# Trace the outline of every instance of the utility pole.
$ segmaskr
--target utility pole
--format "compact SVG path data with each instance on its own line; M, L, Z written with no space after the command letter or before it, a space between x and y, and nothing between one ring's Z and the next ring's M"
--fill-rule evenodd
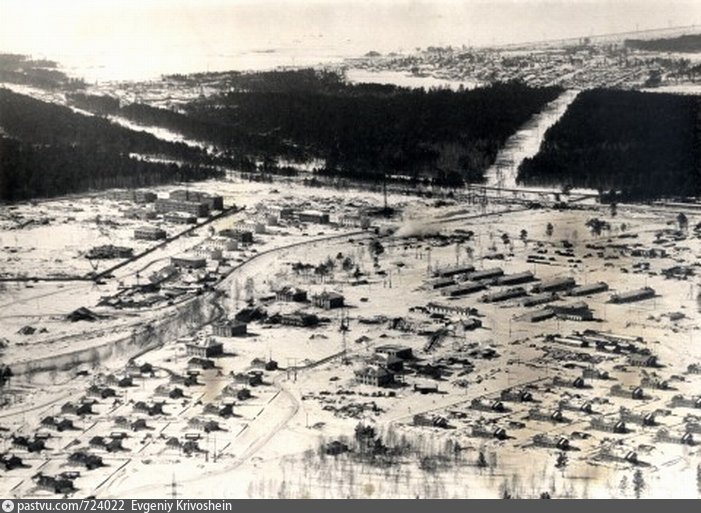
M172 475L172 480L170 486L171 491L170 493L171 499L177 499L178 495L177 489L178 487L177 483L175 479L174 472Z
M387 188L387 176L385 171L383 174L383 189L384 209L384 213L386 214L388 213L388 209Z

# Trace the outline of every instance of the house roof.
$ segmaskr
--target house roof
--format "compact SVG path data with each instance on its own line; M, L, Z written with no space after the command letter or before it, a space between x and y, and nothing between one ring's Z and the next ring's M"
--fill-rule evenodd
M192 347L207 348L211 348L222 347L223 343L211 338L209 338L202 340L189 342L185 345Z

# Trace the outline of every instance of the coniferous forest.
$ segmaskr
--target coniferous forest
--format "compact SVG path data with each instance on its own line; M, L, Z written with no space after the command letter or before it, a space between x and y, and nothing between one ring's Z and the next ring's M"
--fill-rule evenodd
M72 95L71 100L77 106L96 112L117 114L137 123L159 126L214 145L231 158L265 161L282 158L299 162L320 159L325 160L324 174L382 180L385 174L397 174L415 177L444 177L447 184L460 185L465 182L480 182L487 167L493 163L497 152L509 136L562 92L558 87L534 88L515 82L503 83L468 91L408 89L391 85L349 84L337 73L305 69L244 74L238 73L212 74L227 93L197 100L188 104L179 112L136 103L118 107L107 98ZM206 76L175 76L170 78L191 87Z
M620 191L624 198L642 200L665 196L691 196L701 194L701 101L698 97L616 90L590 90L580 93L562 118L547 131L539 152L534 158L524 160L519 169L519 182L530 185L556 185Z
M228 149L265 156L273 153L291 159L321 158L326 161L326 173L422 176L453 175L456 181L480 182L488 166L493 163L498 150L515 131L562 92L559 87L533 88L516 82L504 83L468 91L408 89L393 86L351 85L322 75L314 81L310 71L296 72L314 86L299 87L300 77L287 81L277 79L273 88L270 82L244 90L233 90L225 94L194 102L187 106L187 116L207 126L218 126L220 137L228 138Z
M697 52L701 51L701 34L690 34L672 38L650 39L629 39L624 41L625 47L642 50L664 52Z
M163 141L149 134L128 129L98 117L78 114L65 107L44 102L0 88L0 199L10 201L52 196L112 187L134 187L217 176L221 173L211 167L212 159L199 150L183 144Z
M117 186L135 186L217 175L211 166L221 164L245 171L283 172L276 163L281 160L298 162L321 161L325 163L318 173L368 180L383 180L386 175L400 175L432 180L440 185L459 186L466 182L480 182L507 138L562 92L559 87L532 88L517 82L501 83L467 91L409 89L388 85L350 84L338 73L307 69L244 74L232 72L216 77L223 93L195 100L175 111L138 103L121 105L117 99L73 90L65 91L69 104L96 114L88 117L63 106L51 104L5 90L0 90L0 126L4 132L0 177L1 199L14 200ZM112 114L140 124L162 127L217 147L216 157L190 145L163 141L149 134L119 126L105 118ZM168 78L184 84L203 77L177 76ZM162 161L134 159L133 155L155 157ZM166 165L162 160L179 162Z

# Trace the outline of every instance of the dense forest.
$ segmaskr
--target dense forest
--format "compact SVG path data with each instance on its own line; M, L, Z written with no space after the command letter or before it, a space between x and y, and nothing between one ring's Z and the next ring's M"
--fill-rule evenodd
M23 141L46 145L72 145L119 153L134 153L166 156L192 161L203 158L200 151L185 144L164 141L148 133L129 129L112 123L103 118L79 114L66 107L45 102L0 88L0 125L6 134Z
M664 196L700 195L701 187L701 101L698 97L616 90L591 90L580 93L562 118L547 131L539 152L534 158L524 160L519 169L519 182L530 185L555 185L581 187L603 190L617 189L628 199L648 199Z
M297 171L277 161L303 162L318 158L327 164L317 175L380 181L387 175L405 175L451 187L482 180L484 171L495 159L498 150L517 129L562 92L558 87L532 88L514 81L469 91L407 89L389 85L349 84L341 74L311 70L298 70L243 74L234 72L202 76L170 77L177 82L213 80L225 93L193 101L178 112L137 103L122 105L117 98L80 91L65 90L69 103L98 115L82 115L66 107L47 103L0 88L0 127L3 133L0 179L0 199L15 200L121 185L133 186L209 177L217 173L213 168L223 165L246 172L293 174ZM104 118L109 115L125 117L139 124L160 126L218 147L216 157L190 145L164 141L150 134L125 128ZM179 166L160 163L156 159L136 160L134 156L154 157L183 163ZM41 63L50 69L52 63Z
M14 54L0 54L0 82L12 83L37 87L47 89L54 89L75 90L83 88L85 84L83 80L68 77L65 73L59 71L57 63L53 61L42 59L33 60L24 55Z
M701 52L701 34L695 34L693 35L684 35L674 38L655 39L645 40L639 40L627 39L624 43L626 47L640 50L664 52Z
M207 75L207 80L217 79L226 93L198 100L189 104L180 113L138 104L120 107L119 114L139 123L155 124L197 139L212 143L225 152L257 160L282 158L294 161L322 159L326 162L325 174L353 175L382 177L385 173L415 176L450 176L452 183L481 181L485 170L493 162L500 147L527 120L560 94L559 87L533 88L514 82L467 91L408 89L389 85L349 84L338 73L297 70L247 74L231 73ZM187 83L206 78L193 76L173 78Z
M104 119L78 114L65 107L47 103L0 88L0 124L3 134L0 140L0 200L12 201L120 186L133 187L186 180L202 179L221 174L211 166L211 158L199 150L180 143L170 143L143 132L139 132L115 125ZM144 160L139 156L160 158L182 162L178 164Z

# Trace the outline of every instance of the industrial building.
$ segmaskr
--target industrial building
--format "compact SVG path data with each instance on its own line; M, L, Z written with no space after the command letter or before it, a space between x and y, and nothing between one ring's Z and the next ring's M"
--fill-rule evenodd
M532 272L528 271L524 272L502 276L496 279L495 284L498 285L516 285L530 282L536 279Z
M638 289L617 294L613 294L608 301L616 304L633 302L649 299L655 297L655 290L650 287L643 287L645 288Z
M484 303L498 302L516 298L525 296L527 293L525 289L521 287L516 287L505 290L491 293L482 296L481 301L486 302Z
M479 291L483 290L487 287L482 283L470 282L464 282L457 285L450 287L444 288L441 292L442 295L452 297L466 295Z
M551 280L544 281L533 286L531 290L535 293L550 292L555 292L568 290L576 287L576 283L573 277L567 277L565 278L559 278Z
M155 201L155 206L156 212L163 214L171 212L181 212L190 214L196 217L207 217L209 214L209 207L207 203L193 201L179 200L169 198L165 199L160 198Z
M504 273L502 269L497 267L498 268L492 268L480 271L475 271L468 274L467 278L472 281L486 280L503 276Z
M578 286L571 289L568 293L572 296L583 296L600 293L609 290L609 286L603 282L599 282L591 284Z
M212 195L200 192L187 190L178 190L170 192L169 199L206 204L209 210L216 210L220 211L223 210L223 197L218 195Z
M521 306L528 307L536 306L554 301L558 299L558 297L555 293L551 292L547 292L545 293L539 294L531 296L524 298L521 302Z

